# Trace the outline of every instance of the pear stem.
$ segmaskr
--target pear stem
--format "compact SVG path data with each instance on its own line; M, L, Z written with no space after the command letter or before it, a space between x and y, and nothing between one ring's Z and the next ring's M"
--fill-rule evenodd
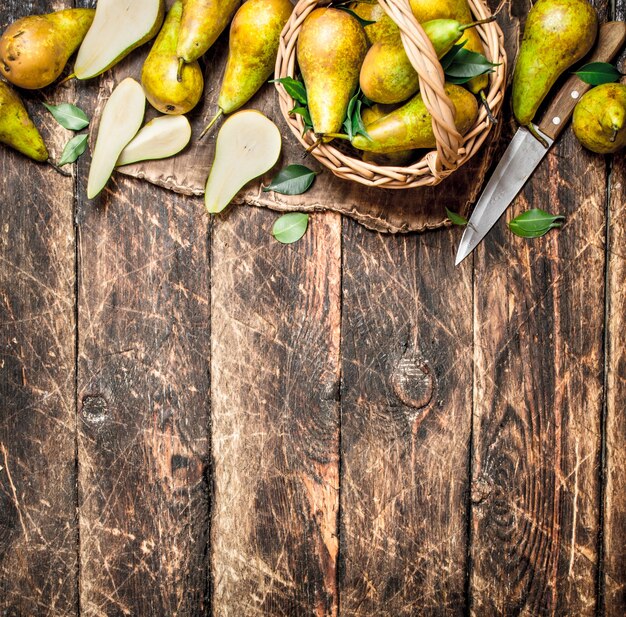
M347 134L339 133L326 133L325 132L324 137L328 137L346 140L350 140L350 138Z
M200 135L198 139L202 139L205 135L212 127L223 114L224 113L222 109L219 109L219 110L208 124L204 129Z
M491 123L495 125L498 121L493 115L486 97L484 90L480 90L479 96L481 103L484 107L486 111L487 116Z
M65 84L71 80L77 77L75 73L72 73L69 75L60 82L59 83L58 85L61 86Z
M50 160L47 160L46 163L52 167L56 172L65 177L72 177L72 174L64 170L58 166Z
M323 139L322 137L318 137L314 143L305 150L305 151L302 155L302 159L304 159L312 152L316 149L323 143Z
M537 131L535 127L532 123L529 123L526 127L531 134L547 149L549 148L549 144L546 141Z
M612 143L614 143L616 139L618 132L618 130L614 128L611 136L609 140Z
M475 21L464 25L459 28L460 33L466 30L477 26L495 21L496 15L494 14L487 18L480 20Z
M182 58L177 59L179 60L177 74L177 80L180 84L182 81L182 74L185 62L184 58L180 57Z

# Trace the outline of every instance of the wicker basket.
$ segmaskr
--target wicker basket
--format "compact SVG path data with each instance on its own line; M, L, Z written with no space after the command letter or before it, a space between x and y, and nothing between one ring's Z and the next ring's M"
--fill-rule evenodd
M420 90L426 106L432 116L434 134L437 142L437 148L427 153L418 161L407 167L379 166L348 155L329 144L321 144L313 150L312 155L337 176L367 185L396 189L404 189L437 184L474 155L480 148L493 126L482 105L476 122L463 138L457 131L454 122L454 108L444 89L444 74L432 44L411 12L408 0L378 0L382 7L398 26L407 55L419 76ZM502 104L506 82L506 58L502 32L495 22L476 26L485 48L487 58L500 64L490 76L487 101L496 118ZM317 0L299 0L282 33L275 72L275 78L294 77L296 62L296 46L297 38L305 18L319 5L328 4ZM281 85L277 83L281 111L294 135L306 149L316 142L315 134L310 130L303 135L304 125L301 115L290 115L294 101ZM483 20L491 15L481 0L469 0L470 7L476 19Z

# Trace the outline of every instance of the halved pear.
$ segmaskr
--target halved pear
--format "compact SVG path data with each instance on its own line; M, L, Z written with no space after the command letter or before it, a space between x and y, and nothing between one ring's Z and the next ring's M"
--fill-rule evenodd
M155 118L146 124L124 149L115 166L127 165L141 161L168 158L180 152L190 142L192 131L191 126L187 118L182 115L173 116L166 115Z
M87 79L97 76L120 61L133 50L156 36L163 22L164 16L164 0L98 0L94 20L78 52L74 69L75 76L79 79Z
M222 126L217 136L215 158L205 189L205 204L208 212L214 214L222 211L245 184L269 170L278 160L282 144L280 132L275 124L260 112L253 110L245 110L236 113L227 119Z
M113 91L102 112L96 144L94 150L88 179L87 194L90 200L99 194L109 180L120 154L137 133L141 126L145 113L146 99L141 85L135 80L131 78L125 78Z

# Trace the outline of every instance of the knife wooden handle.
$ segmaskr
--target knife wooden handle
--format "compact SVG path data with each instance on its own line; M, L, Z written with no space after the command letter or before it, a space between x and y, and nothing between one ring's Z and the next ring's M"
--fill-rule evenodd
M538 128L546 135L554 140L560 135L573 113L574 107L582 95L592 87L573 75L565 83L547 109ZM616 21L604 23L600 26L596 46L591 56L586 59L586 63L593 62L608 62L614 57L624 44L626 40L626 22Z

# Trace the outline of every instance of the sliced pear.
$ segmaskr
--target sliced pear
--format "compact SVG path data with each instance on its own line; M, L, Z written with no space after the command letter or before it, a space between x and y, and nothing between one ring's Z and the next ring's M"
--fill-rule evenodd
M190 142L192 131L191 126L187 118L182 115L173 116L166 115L155 118L147 123L123 150L117 162L117 166L127 165L141 161L162 159L173 156L182 150Z
M245 184L269 170L279 158L282 143L280 133L276 125L260 112L253 110L245 110L236 113L225 121L217 135L215 159L205 189L205 204L208 212L212 214L221 212Z
M131 78L125 78L113 91L102 112L96 144L94 150L89 174L87 192L88 198L92 199L99 194L109 180L120 154L137 133L141 126L145 112L146 100L142 87L137 81Z
M98 0L94 20L78 52L74 70L75 76L79 79L87 79L97 76L119 62L134 49L156 36L163 22L164 16L164 0Z

